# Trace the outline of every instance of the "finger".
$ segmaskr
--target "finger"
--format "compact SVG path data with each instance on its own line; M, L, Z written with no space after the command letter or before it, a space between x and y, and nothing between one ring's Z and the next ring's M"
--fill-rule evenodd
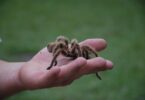
M84 66L85 66L86 62L86 60L84 58L81 57L77 58L77 59L73 61L68 64L61 67L61 71L59 75L60 82L63 82L70 78L76 74L77 74L80 69Z
M100 51L106 48L107 46L107 42L103 39L88 39L80 43L80 45L88 45L92 47L97 51Z
M87 60L87 64L81 69L80 70L80 74L83 74L81 75L86 74L93 73L98 71L102 71L107 69L106 64L106 60L100 57L98 57L91 59Z
M96 73L98 71L106 70L107 69L106 65L107 61L104 59L100 57L95 57L97 58L94 58L87 60L87 64L81 68L79 72L77 73L79 74L74 75L74 78L73 76L71 80L73 80L79 78L83 75L85 74Z

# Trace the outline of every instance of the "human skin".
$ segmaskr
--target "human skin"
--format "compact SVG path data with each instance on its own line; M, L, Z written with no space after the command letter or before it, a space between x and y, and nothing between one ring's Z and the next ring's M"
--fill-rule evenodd
M59 56L58 61L58 65L54 67L53 66L50 70L46 70L46 69L49 65L53 57L51 53L48 52L46 47L41 50L30 60L26 62L8 62L0 60L0 99L5 98L9 96L17 93L21 91L28 90L38 89L54 87L63 86L69 85L70 84L75 80L79 78L84 75L91 74L93 74L100 71L104 71L110 69L112 69L113 65L113 63L112 62L101 57L98 57L87 60L81 57L78 58L74 60L71 60L65 57L61 56ZM88 39L80 43L80 45L88 45L95 49L96 51L100 51L106 48L107 44L105 40L101 39Z

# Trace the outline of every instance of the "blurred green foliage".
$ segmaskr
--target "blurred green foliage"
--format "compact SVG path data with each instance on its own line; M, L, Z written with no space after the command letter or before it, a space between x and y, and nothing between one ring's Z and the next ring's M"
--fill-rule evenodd
M92 75L86 76L76 81L71 85L67 87L38 90L33 91L28 91L20 93L9 98L6 100L33 100L31 99L38 100L48 99L53 100L118 100L145 100L145 91L144 93L145 85L145 71L145 54L144 56L145 47L144 42L145 44L145 8L144 10L145 2L142 0L0 0L0 36L3 41L0 44L0 58L12 61L15 59L20 59L18 55L25 55L34 54L42 48L47 45L48 42L52 41L59 35L64 35L70 38L76 38L81 41L85 39L92 38L104 38L108 43L108 48L100 54L100 55L113 61L115 65L114 69L110 71L100 73L103 79L102 81L97 80L95 76Z

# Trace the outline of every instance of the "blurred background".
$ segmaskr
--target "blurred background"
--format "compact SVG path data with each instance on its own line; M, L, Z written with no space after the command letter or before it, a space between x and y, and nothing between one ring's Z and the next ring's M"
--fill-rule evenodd
M0 59L11 61L27 61L36 53L50 42L55 40L58 35L62 35L66 36L70 38L76 38L80 41L90 38L104 38L108 43L108 48L102 52L100 52L100 56L112 60L114 63L114 69L109 71L101 72L100 74L104 80L100 81L93 75L88 75L74 82L70 86L64 87L38 90L32 91L28 91L22 92L8 98L7 100L42 100L46 99L51 100L145 100L145 53L144 55L145 47L145 0L0 0L0 41L3 40L0 43Z

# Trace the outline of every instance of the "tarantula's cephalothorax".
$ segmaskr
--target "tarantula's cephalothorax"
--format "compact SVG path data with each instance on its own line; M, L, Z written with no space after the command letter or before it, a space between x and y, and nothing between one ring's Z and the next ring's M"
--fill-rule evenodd
M53 58L51 63L49 67L46 69L49 70L52 66L56 66L57 64L57 57L61 54L66 57L71 57L69 58L76 59L78 57L83 57L87 59L88 59L92 58L90 56L90 54L93 54L97 57L98 56L95 50L89 46L85 45L87 46L81 46L79 45L77 40L76 39L72 39L71 42L67 38L63 36L59 36L56 40L56 41L49 44L48 44L47 48L49 52L53 54ZM96 75L101 81L101 78L98 74L97 72Z

